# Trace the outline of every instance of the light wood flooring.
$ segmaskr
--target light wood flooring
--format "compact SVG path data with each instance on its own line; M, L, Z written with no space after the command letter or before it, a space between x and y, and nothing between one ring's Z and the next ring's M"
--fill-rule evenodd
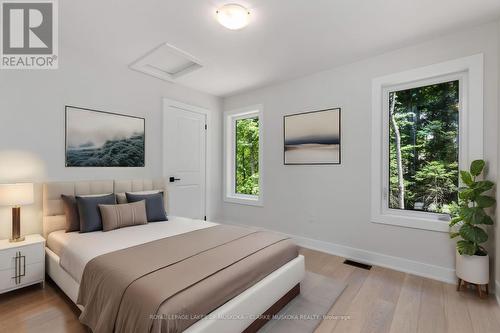
M437 332L500 333L500 308L493 297L479 299L475 291L456 292L456 286L379 267L374 267L369 271L343 264L343 258L307 249L301 249L301 253L306 257L306 266L307 270L347 283L347 287L328 314L335 316L348 316L341 319L323 321L315 333L378 332L387 332L396 333L417 332L428 333ZM34 286L2 295L0 295L0 332L34 332L39 333L48 332L52 333L63 332L89 332L78 321L78 310L51 281L47 281L44 289Z

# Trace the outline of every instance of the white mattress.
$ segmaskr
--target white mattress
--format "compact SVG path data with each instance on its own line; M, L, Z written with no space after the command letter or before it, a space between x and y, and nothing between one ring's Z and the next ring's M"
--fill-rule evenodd
M163 222L156 222L138 226L128 227L106 232L101 231L86 233L71 232L67 233L63 230L61 230L50 233L47 239L47 246L60 257L60 264L64 270L68 272L79 284L85 267L90 260L100 255L163 238L169 237L184 233L217 225L216 223L179 217L173 217L169 216L169 221Z

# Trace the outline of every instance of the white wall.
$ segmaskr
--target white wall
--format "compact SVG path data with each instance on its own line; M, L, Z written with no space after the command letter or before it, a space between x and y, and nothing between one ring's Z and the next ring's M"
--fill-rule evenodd
M210 161L209 190L208 216L216 219L220 205L220 127L220 100L212 96L152 78L111 63L100 63L84 54L76 54L64 47L60 51L60 68L56 70L22 71L0 71L0 182L33 181L40 183L46 180L132 179L162 177L162 96L211 110L216 126L210 133L209 142L213 147L214 155ZM142 168L66 168L64 157L64 108L66 104L139 116L146 118L146 166ZM41 186L37 186L37 204L22 209L22 233L33 233L41 231ZM10 209L0 208L0 238L10 237Z
M497 168L497 124L498 102L497 96L498 62L498 29L496 23L492 23L358 62L288 82L226 98L224 102L224 111L256 104L264 104L264 139L265 197L264 208L223 203L223 215L226 222L254 225L327 242L324 246L336 250L340 249L335 244L406 259L402 261L385 257L389 262L409 264L420 269L434 269L433 265L438 266L439 274L453 277L454 261L454 246L446 233L370 223L370 139L371 85L372 78L482 52L485 56L484 125L484 145L485 157L489 165L489 178L495 179ZM322 109L331 107L342 107L342 166L283 166L283 115ZM370 257L370 253L362 252L364 257Z

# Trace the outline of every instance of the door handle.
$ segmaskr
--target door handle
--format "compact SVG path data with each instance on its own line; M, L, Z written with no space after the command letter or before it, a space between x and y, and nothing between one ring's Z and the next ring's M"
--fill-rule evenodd
M169 180L169 182L173 183L173 182L182 180L180 178L170 177Z

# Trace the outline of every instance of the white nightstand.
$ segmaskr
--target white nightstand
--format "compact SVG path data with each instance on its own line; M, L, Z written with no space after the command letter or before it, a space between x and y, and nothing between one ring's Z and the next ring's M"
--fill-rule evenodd
M44 283L45 271L45 240L41 235L26 235L23 242L11 243L6 239L0 241L0 294L16 289L38 283Z

